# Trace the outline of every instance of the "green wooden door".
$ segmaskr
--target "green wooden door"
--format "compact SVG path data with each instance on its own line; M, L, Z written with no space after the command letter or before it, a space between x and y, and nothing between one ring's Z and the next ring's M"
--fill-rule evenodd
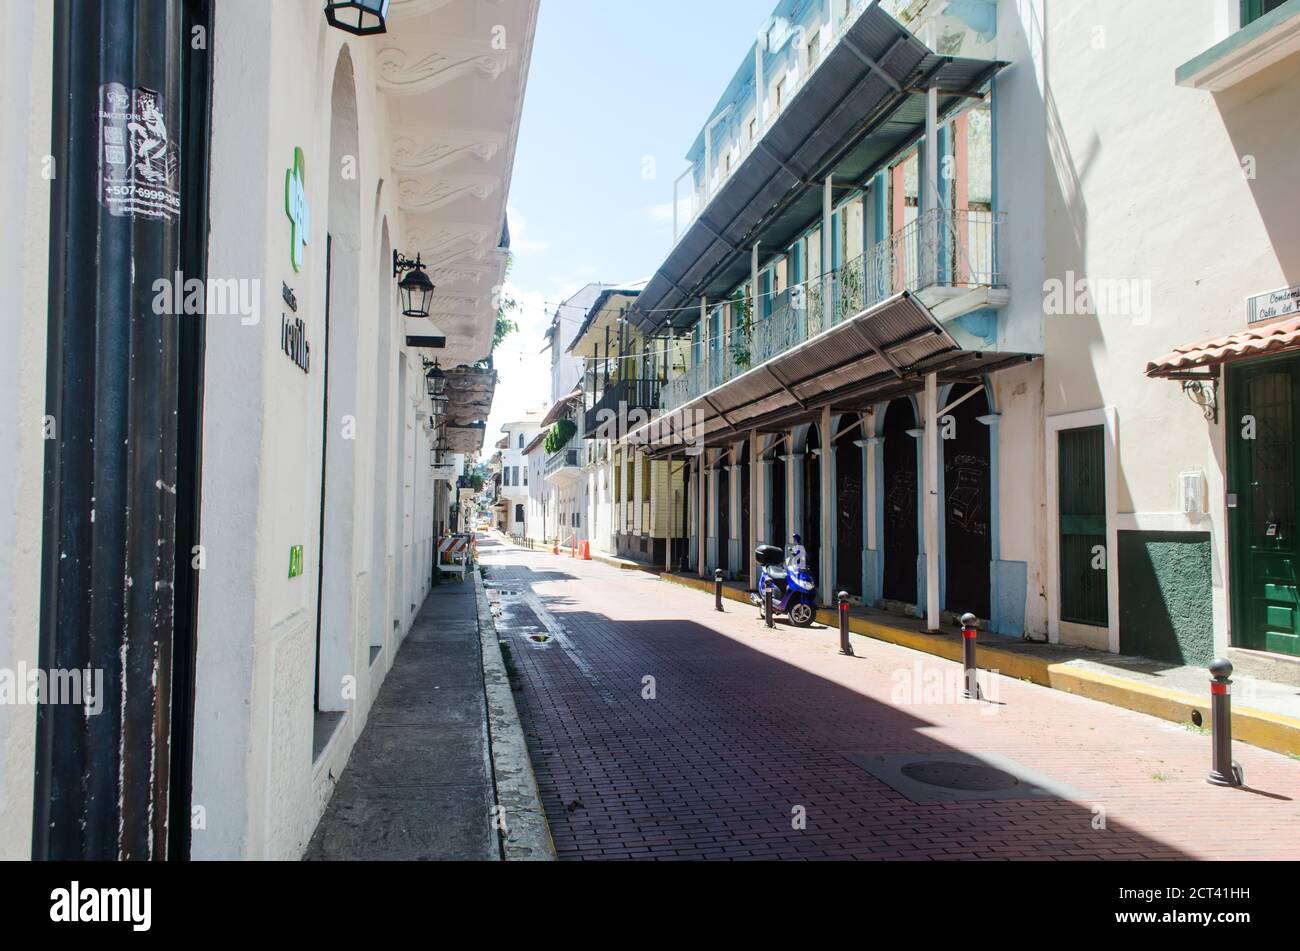
M1233 642L1236 646L1300 656L1300 599L1297 594L1296 481L1297 460L1294 433L1300 377L1297 361L1285 358L1229 371L1229 441L1229 517L1234 559L1231 570L1234 627Z
M1104 427L1099 426L1060 431L1058 443L1060 604L1060 620L1106 628L1109 624L1107 575L1104 443Z

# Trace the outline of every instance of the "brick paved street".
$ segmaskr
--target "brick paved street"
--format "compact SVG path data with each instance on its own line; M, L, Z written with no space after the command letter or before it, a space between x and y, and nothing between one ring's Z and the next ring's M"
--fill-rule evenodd
M856 659L839 657L836 631L765 630L754 612L731 602L720 616L706 595L660 581L654 575L520 549L491 540L480 547L488 583L501 593L500 637L509 645L521 689L516 693L558 854L565 859L1053 858L1060 859L1300 858L1300 761L1239 744L1233 753L1245 770L1247 790L1220 789L1203 782L1210 765L1209 736L1160 720L1019 681L996 681L996 704L953 702L912 702L898 692L958 669L952 663L884 643L854 636ZM995 754L1077 791L1076 799L1013 799L916 803L851 761L847 754L910 754ZM653 699L644 698L647 677L653 678Z

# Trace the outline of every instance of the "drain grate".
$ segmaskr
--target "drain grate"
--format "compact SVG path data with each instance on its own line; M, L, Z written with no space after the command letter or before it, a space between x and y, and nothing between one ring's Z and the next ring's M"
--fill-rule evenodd
M913 802L930 803L990 800L1034 800L1051 799L1091 802L1093 797L1053 778L1024 766L1004 756L991 753L976 755L950 751L936 754L911 753L887 755L853 752L845 753L846 758L875 778Z
M907 763L899 771L906 777L931 786L960 791L998 791L1010 789L1020 784L1020 780L1008 772L981 764L940 760Z

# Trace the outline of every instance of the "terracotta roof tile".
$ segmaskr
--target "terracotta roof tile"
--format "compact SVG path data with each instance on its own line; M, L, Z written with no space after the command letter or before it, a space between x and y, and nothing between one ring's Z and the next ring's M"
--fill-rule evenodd
M1150 377L1167 376L1178 371L1220 364L1232 360L1300 349L1300 317L1269 324L1179 347L1147 364L1146 375Z

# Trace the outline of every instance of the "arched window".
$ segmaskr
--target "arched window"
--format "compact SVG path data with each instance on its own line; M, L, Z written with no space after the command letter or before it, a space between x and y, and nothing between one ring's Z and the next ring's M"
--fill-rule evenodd
M525 438L523 434L520 434L518 438L518 448L523 449L525 442Z

